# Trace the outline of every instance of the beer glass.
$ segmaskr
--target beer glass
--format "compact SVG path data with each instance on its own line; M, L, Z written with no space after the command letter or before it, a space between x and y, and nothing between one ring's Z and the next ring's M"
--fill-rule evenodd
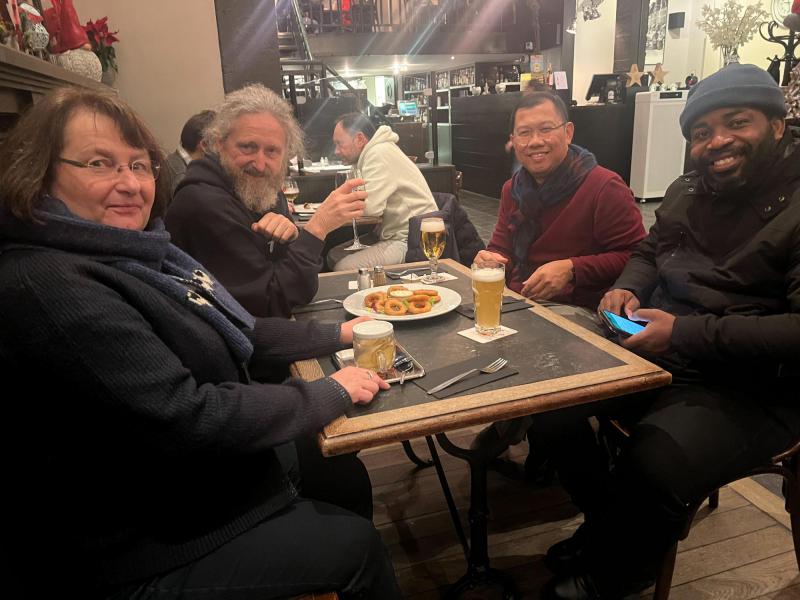
M358 367L372 370L380 374L385 374L393 367L396 349L392 323L378 320L372 320L356 324L353 328L353 345L355 362Z
M296 199L299 195L299 188L297 182L291 177L287 177L284 178L282 186L282 191L287 200L290 205L293 205Z
M473 264L471 268L471 275L475 312L475 328L478 333L485 335L490 335L498 333L500 329L500 320L503 292L505 285L505 268L502 263L491 261L484 261L481 265Z
M427 284L433 284L444 280L444 277L437 273L438 267L438 260L441 256L444 250L446 242L446 233L444 221L441 218L434 217L422 219L420 227L421 235L421 243L424 254L429 259L431 272L421 278L421 281Z
M357 179L361 179L362 177L360 170L356 167L352 167L346 172L337 172L335 176L335 180L337 188L343 184L348 180ZM352 219L352 223L354 239L352 244L344 248L345 251L355 251L365 249L370 246L360 242L358 232L356 219ZM353 187L353 191L365 191L365 186L363 185Z

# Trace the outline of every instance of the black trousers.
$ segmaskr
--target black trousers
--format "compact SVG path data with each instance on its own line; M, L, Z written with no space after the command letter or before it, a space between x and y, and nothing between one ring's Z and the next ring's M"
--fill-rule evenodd
M393 600L401 598L388 552L372 523L363 518L329 504L301 499L194 563L136 586L129 586L113 595L109 600L264 600L286 598L312 591L336 590L345 599Z
M800 386L790 380L776 380L773 385L730 385L701 382L675 384L662 389L612 400L601 406L592 405L536 415L532 428L535 435L544 437L544 445L559 472L562 483L585 515L589 535L586 553L588 569L611 596L626 582L654 575L665 553L679 537L689 518L688 507L725 483L737 479L788 447L800 434ZM588 416L598 413L627 420L633 434L610 472L607 459L587 420Z

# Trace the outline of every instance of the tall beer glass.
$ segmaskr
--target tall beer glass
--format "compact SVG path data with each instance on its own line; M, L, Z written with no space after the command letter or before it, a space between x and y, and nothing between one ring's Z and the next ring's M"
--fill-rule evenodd
M441 256L444 250L446 243L446 231L444 222L441 218L434 217L422 219L420 227L421 235L421 243L424 254L430 260L430 265L431 273L421 278L421 281L427 284L437 283L445 279L444 277L438 274L438 260Z
M505 267L501 262L485 261L480 265L472 264L472 283L475 311L475 328L479 334L490 335L500 332L500 320L503 292L505 284Z

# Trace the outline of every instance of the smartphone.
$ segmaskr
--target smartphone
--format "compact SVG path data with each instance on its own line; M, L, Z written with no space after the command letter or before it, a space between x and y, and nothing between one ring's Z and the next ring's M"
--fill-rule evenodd
M603 310L600 314L605 323L613 332L626 337L633 335L643 330L646 327L636 322L615 314L607 310Z

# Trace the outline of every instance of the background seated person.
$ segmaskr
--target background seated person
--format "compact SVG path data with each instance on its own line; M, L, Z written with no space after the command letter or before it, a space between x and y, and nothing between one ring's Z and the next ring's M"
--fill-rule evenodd
M301 323L280 319L253 319L198 262L170 244L159 215L169 197L168 182L157 177L163 158L153 135L116 93L65 87L40 100L23 115L0 149L0 354L2 375L25 383L25 396L7 407L7 418L20 425L3 438L12 459L5 474L15 492L9 496L14 519L5 530L13 576L11 597L131 597L166 598L207 596L259 600L285 597L317 589L340 590L343 598L400 598L391 564L379 536L369 521L329 504L299 498L274 453L275 446L318 430L354 403L367 403L385 383L373 372L351 367L314 382L288 380L282 385L251 384L248 374L269 372L275 364L328 353L352 341L352 321L342 324ZM40 577L42 563L48 564L48 578Z
M692 87L679 121L696 170L678 178L668 189L647 239L639 246L600 308L647 323L643 331L619 343L669 369L673 376L672 385L631 397L620 398L603 410L627 422L632 433L612 473L585 418L597 405L534 416L534 427L555 462L562 481L586 519L573 537L550 548L546 562L562 574L545 587L545 599L616 599L650 584L665 553L676 541L688 522L688 508L724 483L738 479L789 447L800 435L798 395L800 368L800 145L785 126L785 95L767 72L753 65L731 64Z
M203 136L204 129L208 126L215 116L215 111L206 110L192 116L185 124L180 134L180 144L176 150L166 157L166 165L170 172L173 196L179 182L183 179L189 163L202 157L204 153Z
M332 248L328 256L328 264L334 270L349 270L364 267L402 263L407 252L408 221L411 217L438 210L427 182L419 169L396 144L400 137L387 126L375 127L368 117L359 113L351 113L342 117L336 124L333 136L336 155L348 164L357 165L365 182L368 195L364 215L381 217L382 221L375 231L361 240L371 247L355 252L348 252L342 249L351 244L351 240Z
M205 133L206 156L190 164L166 216L166 225L174 243L208 268L243 306L254 316L290 316L293 308L311 301L318 289L318 274L323 265L321 254L327 234L362 214L366 192L352 192L352 183L344 185L330 194L301 231L291 219L286 199L280 190L290 157L303 154L302 131L293 116L291 106L272 91L259 84L253 84L227 95Z
M620 274L632 250L645 236L640 210L636 207L632 192L618 175L598 165L592 153L571 143L575 127L568 119L567 108L559 97L548 92L533 92L522 97L512 116L512 140L517 158L522 166L503 187L497 223L487 250L477 254L476 261L496 260L506 264L506 280L509 288L527 297L583 306L594 310L603 294Z

